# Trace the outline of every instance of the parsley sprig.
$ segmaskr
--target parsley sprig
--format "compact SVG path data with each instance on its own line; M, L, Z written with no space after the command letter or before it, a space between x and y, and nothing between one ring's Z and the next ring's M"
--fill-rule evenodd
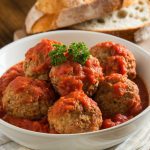
M69 55L70 55L73 57L73 61L76 62L80 63L80 64L84 65L90 54L90 53L87 46L82 42L78 42L80 43L71 43L71 46L70 44L68 51Z
M71 59L75 62L77 62L83 65L84 65L87 59L89 58L90 54L90 53L86 45L82 42L77 42L79 43L71 43L67 51L67 46L65 45L54 44L54 46L53 44L54 50L49 53L49 55L51 59L51 64L55 66L58 65L59 65L65 62L66 60L67 62L67 58ZM64 55L67 53L68 53L68 56Z
M59 65L66 61L67 59L65 55L66 49L67 51L67 46L65 45L53 44L54 50L49 53L49 55L51 59L51 64L55 66L58 65Z

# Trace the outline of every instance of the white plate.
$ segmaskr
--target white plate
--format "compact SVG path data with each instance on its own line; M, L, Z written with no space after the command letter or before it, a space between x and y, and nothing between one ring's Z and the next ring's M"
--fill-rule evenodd
M20 144L33 149L48 150L60 150L58 149L73 150L77 149L80 150L98 150L110 147L121 142L126 139L129 135L145 125L148 120L150 113L150 106L141 113L132 119L122 124L115 127L94 132L87 133L73 134L65 134L67 135L59 134L60 135L52 134L38 133L19 128L8 123L0 119L0 129L3 133L14 141ZM82 41L86 43L89 47L99 42L106 41L113 41L122 44L131 50L136 58L137 62L137 69L138 73L142 78L146 84L149 94L150 92L150 54L141 48L134 44L125 40L110 35L99 33L85 31L69 30L62 31L56 31L44 33L39 34L27 37L12 43L1 49L0 54L0 76L11 66L24 59L24 55L26 51L40 41L41 39L46 38L60 41L66 44L76 41Z

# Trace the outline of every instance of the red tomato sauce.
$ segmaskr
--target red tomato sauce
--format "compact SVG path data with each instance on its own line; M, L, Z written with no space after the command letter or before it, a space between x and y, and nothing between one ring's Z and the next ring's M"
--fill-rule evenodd
M114 86L114 93L115 91L116 95L120 96L123 96L125 92L125 90L127 87L128 86L124 83L118 82L119 83L115 83Z
M3 93L3 92L11 81L13 80L18 76L24 76L23 67L23 62L21 62L13 66L4 73L0 78L0 97L2 97Z
M22 128L29 130L38 132L49 133L49 127L48 123L47 118L42 118L41 120L37 121L33 121L26 119L21 119L7 115L6 114L3 118L3 120L9 123L19 127Z
M122 46L122 45L111 42L102 42L104 43L100 43L100 46L108 49L112 49L111 50L110 52L112 56L119 55L124 56L128 55L127 54L126 50L127 51L126 47ZM97 45L99 45L98 43Z
M35 72L45 72L45 70L49 69L50 63L50 57L48 56L49 52L53 50L54 49L53 44L60 44L62 43L52 40L43 39L42 41L33 47L29 49L27 53L26 52L26 57L27 61L29 61L34 60L32 61L37 62L37 65L32 68L32 71ZM45 61L42 60L45 59Z
M76 78L71 77L67 76L69 77L63 77L63 78L60 82L58 88L61 94L62 92L62 95L67 95L69 93L78 89L78 90L82 90L83 84L81 80L77 80Z
M55 102L57 103L53 104L59 109L53 109L53 111L54 113L60 115L58 114L62 114L66 112L75 110L76 104L75 106L76 101L80 101L80 102L84 107L88 109L90 108L92 103L95 105L97 105L97 103L92 100L92 99L87 96L86 97L83 91L81 91L79 92L80 91L75 92L77 91L73 92L65 96L60 98L62 100L58 102L60 103ZM71 98L73 97L76 97L76 99ZM77 94L78 93L78 96Z
M85 64L83 68L83 69L85 76L85 80L84 78L85 82L87 81L91 83L91 84L95 84L96 83L98 78L102 79L103 75L102 71L99 65L99 63L97 59L88 59Z
M56 68L52 68L52 70L50 74L50 77L54 79L54 78L58 79L57 83L57 88L59 92L62 96L66 95L71 92L76 90L80 90L83 88L84 90L84 86L90 84L95 84L100 80L98 79L102 79L103 76L102 71L99 64L98 60L92 57L86 61L86 62L84 66L78 63L70 61L65 62L65 63L55 67Z
M115 115L113 118L105 119L103 120L102 129L108 128L118 125L127 121L133 117L134 116L127 116L120 114Z
M5 114L4 110L3 110L1 98L0 99L0 118L4 118L3 117Z
M108 58L107 61L108 62L109 62L104 68L104 72L106 72L106 74L115 73L117 72L123 75L127 74L127 66L126 62L124 58L119 56L112 56Z
M149 104L149 96L148 91L145 85L145 84L142 79L138 76L133 80L137 85L138 85L140 97L142 102L142 109L144 110Z

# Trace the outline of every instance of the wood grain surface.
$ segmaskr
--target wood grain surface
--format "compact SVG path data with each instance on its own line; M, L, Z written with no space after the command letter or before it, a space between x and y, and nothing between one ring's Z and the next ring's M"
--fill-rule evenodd
M24 21L27 14L29 10L35 2L35 0L0 0L0 48L9 43L13 41L13 35L14 31L18 29L23 28L24 24Z

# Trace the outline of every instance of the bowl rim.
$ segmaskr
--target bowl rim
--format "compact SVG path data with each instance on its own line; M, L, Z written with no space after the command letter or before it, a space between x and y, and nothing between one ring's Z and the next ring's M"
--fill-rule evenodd
M76 136L80 136L98 134L106 132L111 132L111 131L125 126L140 118L149 111L150 111L150 106L149 106L140 113L136 116L126 122L123 123L113 127L105 129L89 132L80 133L70 134L59 134L45 133L37 132L21 128L11 124L1 119L0 120L0 124L1 124L7 127L16 131L18 131L25 134L36 135L34 136L54 137L54 136L59 138L61 137ZM43 33L39 33L35 35L31 35L27 37L25 37L19 40L13 42L5 46L0 49L0 55L2 55L6 52L5 48L6 49L10 47L15 44L19 44L26 41L31 40L34 38L38 38L52 34L65 34L66 32L70 33L83 33L87 34L100 35L106 37L110 37L120 41L125 42L125 44L128 44L133 46L134 47L135 47L147 55L150 56L150 52L147 51L143 48L131 42L121 38L111 35L103 33L99 33L90 31L74 30L59 30L55 31L51 31ZM150 96L150 93L149 94Z
M22 42L23 41L27 41L37 37L37 38L41 36L45 36L51 34L57 34L62 33L60 34L68 32L69 34L69 32L76 33L86 33L96 35L101 35L106 37L110 37L114 39L117 39L121 41L129 44L143 51L150 56L150 52L149 52L143 48L138 45L135 44L131 42L126 40L119 37L114 36L109 34L97 32L92 31L76 30L59 30L55 31L52 31L41 33L36 34L27 36L28 37L24 37L18 40L12 42L6 45L0 49L0 54L1 56L4 52L5 54L5 49L8 47L13 45L14 44L18 44Z

